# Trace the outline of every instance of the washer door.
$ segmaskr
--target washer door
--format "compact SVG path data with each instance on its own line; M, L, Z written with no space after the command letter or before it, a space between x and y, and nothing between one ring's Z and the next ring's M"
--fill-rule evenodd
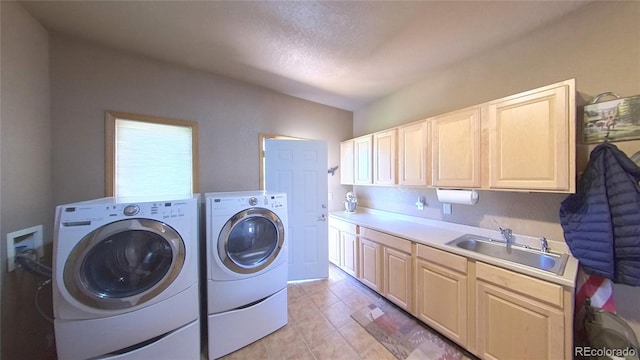
M65 264L64 271L64 282L67 289L76 300L90 307L101 309L123 309L141 304L155 297L167 288L179 274L185 261L185 248L183 240L173 228L159 221L147 219L127 219L108 224L95 230L87 235L75 246Z
M218 240L218 254L223 264L231 271L242 274L249 274L259 272L271 264L279 254L284 244L284 229L281 219L270 210L262 208L249 208L234 215L227 221L221 230Z

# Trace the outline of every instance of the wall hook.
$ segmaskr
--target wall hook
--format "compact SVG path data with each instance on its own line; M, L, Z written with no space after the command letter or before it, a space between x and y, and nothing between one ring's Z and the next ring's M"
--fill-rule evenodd
M334 166L336 167L329 168L328 173L329 173L333 176L335 175L335 171L337 170L339 166Z

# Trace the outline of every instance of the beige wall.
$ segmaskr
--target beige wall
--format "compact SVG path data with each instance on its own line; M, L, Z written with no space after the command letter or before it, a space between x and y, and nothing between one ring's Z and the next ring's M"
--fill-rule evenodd
M578 104L582 105L601 92L612 91L622 96L640 95L640 2L594 2L553 24L546 24L542 29L503 46L448 67L433 71L415 84L354 112L354 136L361 135L432 116L570 78L575 78L578 94ZM558 216L560 203L567 195L514 193L481 191L479 203L474 206L453 205L453 215L443 215L433 189L363 187L355 188L361 205L402 213L488 228L496 228L491 220L496 219L505 227L510 227L516 233L562 240L563 235ZM637 306L640 289L626 286L616 286L615 293L619 311L635 326L636 332L640 334L640 310ZM635 152L640 149L638 141L618 143L622 150ZM427 205L424 211L417 211L414 204L418 195L426 195ZM585 165L589 150L580 145L579 170Z
M339 142L352 135L352 113L284 95L226 78L137 56L122 53L58 34L53 34L51 44L52 111L53 133L53 171L54 203L59 204L90 199L104 196L104 111L111 110L196 121L199 125L199 143L200 161L199 174L200 192L259 189L258 133L279 134L327 141L329 166L339 164ZM339 183L339 176L329 177L329 191L341 194L346 191ZM341 207L337 196L330 205L330 210Z
M58 34L50 34L17 4L2 0L2 85L0 141L2 186L0 266L2 278L2 359L41 359L49 357L53 348L52 327L37 314L32 302L37 279L21 271L7 274L4 241L6 233L38 224L44 224L46 242L51 243L54 205L104 196L104 111L111 110L198 121L200 132L199 150L200 154L199 180L201 192L258 189L258 133L280 134L327 141L329 165L339 164L339 141L352 136L352 113L280 94L248 84L150 59L118 52ZM329 191L342 195L347 189L339 184L339 176L329 177ZM331 210L342 208L340 195L328 203ZM49 309L51 294L46 290L42 295L44 307Z
M520 38L513 42L445 68L436 69L412 85L354 112L354 135L359 135L483 102L544 85L575 77L580 98L589 101L597 94L612 90L622 96L637 95L640 84L640 30L637 22L640 4L634 1L594 2L583 7L553 24L546 24L541 30Z
M258 187L257 156L259 132L323 139L328 142L330 167L338 164L339 140L382 129L575 76L580 97L587 101L600 92L615 91L624 96L640 94L640 2L594 3L532 35L449 68L439 69L415 84L356 112L352 113L293 98L229 79L111 50L60 35L53 35L49 44L47 32L18 5L3 0L0 4L2 25L2 91L0 120L1 236L3 243L7 232L42 223L50 239L53 205L103 196L104 110L114 110L199 121L200 125L200 188L201 192L252 189ZM491 219L496 218L519 233L562 237L556 214L563 195L481 192L481 202L475 207L454 206L454 214L443 218L433 190L358 187L357 191L364 205L427 217L492 228ZM32 299L33 283L12 280L6 273L4 244L0 249L0 271L2 282L2 358L41 358L47 346L46 326L34 312ZM637 288L617 286L616 293L619 311L640 329L640 317L634 303L640 294ZM342 196L347 189L339 185L338 174L329 178L330 189L335 195L330 209L340 209ZM423 213L413 209L416 195L426 195L428 204Z
M47 349L52 349L52 326L39 316L34 306L34 292L40 279L20 269L10 273L6 272L6 233L40 224L44 225L45 239L50 243L51 227L53 210L52 205L51 166L50 160L51 146L49 75L49 54L48 35L45 29L18 5L13 2L1 1L1 26L1 130L0 154L1 158L1 192L2 196L0 220L2 225L0 236L0 273L2 277L2 346L1 357L7 359L42 359ZM48 286L42 294L42 305L50 312L50 291ZM47 257L44 262L51 263Z

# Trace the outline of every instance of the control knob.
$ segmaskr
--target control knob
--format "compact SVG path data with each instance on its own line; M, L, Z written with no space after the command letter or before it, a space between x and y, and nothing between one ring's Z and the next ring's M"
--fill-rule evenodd
M132 216L138 214L140 210L139 206L135 205L128 205L124 208L123 213L126 216Z

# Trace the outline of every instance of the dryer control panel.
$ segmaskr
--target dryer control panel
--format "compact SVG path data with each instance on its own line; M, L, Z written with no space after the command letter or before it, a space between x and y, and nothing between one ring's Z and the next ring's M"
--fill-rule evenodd
M276 208L284 207L286 204L286 194L279 194L275 195L272 195L268 196L268 200L271 206L271 207Z
M286 202L286 196L283 194L273 194L275 195L270 195L254 196L246 198L241 199L240 202L247 205L260 207L267 208L277 208L285 206Z

